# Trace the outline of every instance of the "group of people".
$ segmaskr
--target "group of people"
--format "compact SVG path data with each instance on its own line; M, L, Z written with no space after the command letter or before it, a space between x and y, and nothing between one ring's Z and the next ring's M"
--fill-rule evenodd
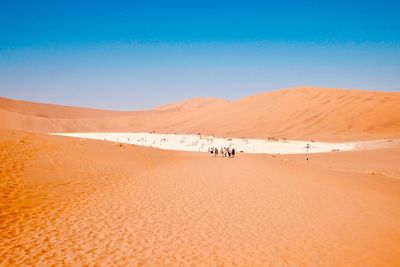
M235 157L235 152L236 154L235 148L223 147L222 146L219 150L216 146L215 148L209 148L208 150L212 157L218 157L220 153L222 157Z

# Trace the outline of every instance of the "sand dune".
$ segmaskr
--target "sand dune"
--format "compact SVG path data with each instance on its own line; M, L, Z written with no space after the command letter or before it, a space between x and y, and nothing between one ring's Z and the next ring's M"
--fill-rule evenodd
M224 99L212 98L194 98L192 99L186 100L181 102L170 104L165 105L155 108L156 110L169 111L186 111L200 109L208 108L218 106L223 106L229 103L228 101Z
M294 90L282 90L246 98L233 103L229 118L219 117L216 124L225 122L229 125L234 125L237 120L242 121L240 128L248 129L247 135L255 136L263 133L290 138L307 137L329 139L346 139L350 137L359 139L374 138L382 138L398 136L400 128L400 93L384 93L363 91L311 88L299 88ZM239 135L241 130L236 130Z
M30 102L28 101L21 101L0 97L0 109L4 111L12 112L20 114L34 117L47 118L70 119L75 119L97 117L120 116L132 114L134 112L128 112L114 111L94 109L77 107L57 105L51 104Z
M212 158L205 154L167 151L116 144L100 141L75 139L31 133L2 130L0 134L1 183L0 192L0 265L10 266L23 265L110 265L151 266L196 265L213 266L217 265L262 266L268 265L339 266L347 265L366 266L396 266L400 264L400 174L397 166L400 159L400 147L396 145L389 149L314 155L308 163L300 156L241 155L234 159Z
M102 141L47 135L50 132L123 132L200 133L228 137L249 137L265 139L272 136L308 140L362 140L400 138L400 93L391 93L313 88L308 87L275 91L230 102L218 99L194 99L146 111L109 111L0 99L0 161L0 266L46 265L61 265L180 266L184 265L217 266L257 266L276 265L305 266L400 266L400 168L400 147L398 141L384 140L385 146L371 145L368 150L314 154L306 161L304 155L261 155L239 154L235 159L213 158L204 153L167 151Z
M116 112L22 102L5 99L0 100L0 118L3 128L40 132L142 132L155 131L163 133L194 133L213 134L219 136L259 138L276 137L294 139L331 141L400 138L400 93L395 93L303 87L292 89L279 90L230 102L216 99L196 99L166 106L153 110L146 111Z

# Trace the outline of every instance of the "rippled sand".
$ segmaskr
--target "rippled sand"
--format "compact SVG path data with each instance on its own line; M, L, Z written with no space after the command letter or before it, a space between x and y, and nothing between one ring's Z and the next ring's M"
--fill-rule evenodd
M313 156L307 163L302 156L238 155L236 159L212 158L205 154L165 151L104 142L8 131L0 131L0 198L0 265L89 265L172 266L176 265L231 266L264 266L268 265L317 266L396 266L400 265L400 200L399 147L376 151L337 153Z

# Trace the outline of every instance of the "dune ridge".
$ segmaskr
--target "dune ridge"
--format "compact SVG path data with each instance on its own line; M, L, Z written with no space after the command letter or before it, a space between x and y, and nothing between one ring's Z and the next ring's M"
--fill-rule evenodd
M198 109L203 108L208 108L214 106L228 104L229 102L228 100L217 98L191 98L193 99L185 100L180 102L169 104L163 105L159 107L156 107L155 110L168 111L185 111Z
M199 98L163 106L152 110L142 111L108 111L34 103L23 101L16 101L2 98L0 102L0 118L2 122L2 128L39 132L140 132L155 131L163 133L199 133L210 134L218 136L260 138L275 137L282 138L329 141L386 139L391 138L400 138L400 92L381 92L357 90L350 90L310 87L298 87L300 88L283 89L260 94L229 102L219 99L203 99Z

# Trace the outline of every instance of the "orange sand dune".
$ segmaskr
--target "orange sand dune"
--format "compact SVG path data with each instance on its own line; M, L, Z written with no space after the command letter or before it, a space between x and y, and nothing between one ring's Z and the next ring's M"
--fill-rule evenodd
M218 99L195 99L147 111L117 112L39 104L4 99L0 100L0 118L3 128L39 132L63 132L106 131L110 132L141 131L155 131L167 133L197 133L212 134L222 136L263 138L272 137L278 137L294 139L319 140L355 140L400 138L400 93L377 92L356 90L345 90L308 87L279 90L249 97L231 102Z
M156 108L156 110L171 111L186 111L198 109L210 108L210 107L223 105L229 103L228 101L224 99L212 98L195 98L191 99L176 103L164 105Z
M366 139L400 137L400 93L390 93L348 90L313 88L299 88L294 90L281 90L245 98L234 103L230 109L228 117L216 116L216 124L226 123L229 128L233 129L231 135L243 134L255 137L263 134L291 138L311 138L336 140L341 139ZM240 127L232 127L239 122ZM246 132L240 129L247 129Z
M387 149L315 155L307 162L300 156L239 155L235 159L211 158L207 154L165 151L115 144L101 141L85 140L23 132L1 130L0 135L0 266L40 265L79 265L164 266L198 265L209 266L223 265L254 266L278 265L305 266L400 266L400 175L398 165L400 161L400 144L392 141Z
M88 118L95 117L120 116L132 114L134 112L127 112L115 111L103 110L87 108L75 107L41 103L37 103L26 101L21 101L0 97L0 109L3 111L14 112L19 114L24 115L35 117L47 118L70 119Z

